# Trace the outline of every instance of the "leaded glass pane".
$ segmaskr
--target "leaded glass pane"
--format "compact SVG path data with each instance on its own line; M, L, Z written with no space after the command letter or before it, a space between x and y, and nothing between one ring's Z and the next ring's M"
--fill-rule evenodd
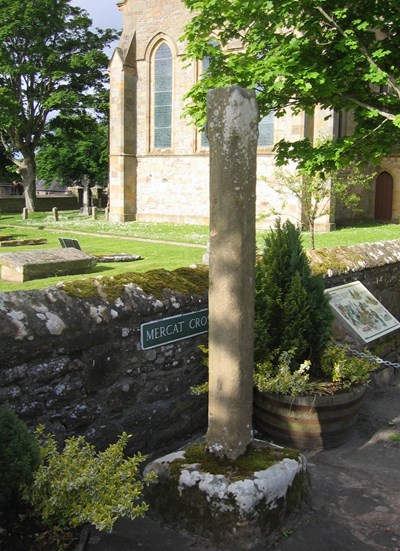
M155 147L160 148L170 148L171 146L171 138L170 127L166 128L156 128L155 131Z
M270 146L274 145L274 113L270 112L267 116L263 117L259 124L259 132L258 145L259 147L266 146Z
M172 113L172 70L173 66L172 53L170 49L166 44L162 44L158 49L155 56L154 85L154 146L157 148L167 148L171 147Z
M204 131L202 131L201 136L201 147L204 148L209 148L209 141Z
M201 134L201 147L205 149L210 147L209 146L209 141L204 131L202 131ZM211 57L207 56L203 59L202 64L202 71L204 72L209 68L210 64L210 58Z

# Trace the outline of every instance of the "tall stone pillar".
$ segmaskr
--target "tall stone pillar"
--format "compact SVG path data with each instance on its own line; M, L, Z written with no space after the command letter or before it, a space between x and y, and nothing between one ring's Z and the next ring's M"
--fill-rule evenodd
M258 110L254 92L235 87L211 90L207 97L207 134L210 145L210 249L209 324L209 415L206 442L208 450L218 456L234 460L245 452L252 439L254 308L256 162L256 153L258 134Z
M122 48L116 48L109 67L110 77L110 130L109 187L109 221L122 222L135 220L137 207L136 194L137 169L136 148L136 131L137 78L135 66L135 37L126 53Z

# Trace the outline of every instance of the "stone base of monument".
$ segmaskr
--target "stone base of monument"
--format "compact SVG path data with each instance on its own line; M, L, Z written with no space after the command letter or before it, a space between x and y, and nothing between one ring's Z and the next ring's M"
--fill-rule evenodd
M246 454L234 462L219 459L206 452L204 441L197 441L176 452L152 461L146 468L146 472L154 471L158 479L145 490L145 498L150 507L149 513L171 527L188 531L206 538L223 549L248 550L273 542L282 527L290 524L290 516L300 511L308 502L310 495L310 481L305 458L297 451L269 444L263 441L255 440Z

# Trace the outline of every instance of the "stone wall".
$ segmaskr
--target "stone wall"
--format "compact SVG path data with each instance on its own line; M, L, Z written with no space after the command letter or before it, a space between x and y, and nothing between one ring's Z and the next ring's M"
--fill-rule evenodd
M65 285L40 291L23 291L0 293L0 405L8 402L31 427L43 423L60 438L73 434L83 434L101 447L113 441L123 430L133 435L130 450L151 451L205 429L207 422L207 404L205 396L197 397L190 395L189 387L206 380L206 369L201 365L198 345L208 342L204 335L145 351L141 349L139 332L141 323L207 307L207 295L187 295L165 290L159 298L145 294L136 284L127 284L118 298L107 300L108 287L95 278L98 293L93 297L84 286L74 297ZM400 240L388 242L309 252L315 270L324 274L327 288L359 279L378 298L395 317L400 318ZM395 335L380 342L377 350L380 356L393 361L399 361L400 337Z
M126 285L123 294L113 302L99 296L89 299L72 298L60 287L37 291L0 293L0 405L8 402L31 427L41 422L60 439L72 434L84 434L100 448L113 441L124 431L134 435L129 451L147 451L161 448L168 442L187 436L205 427L207 418L206 397L195 397L190 394L190 387L206 380L205 368L201 366L198 345L205 342L204 335L145 351L140 347L140 323L204 308L206 297L194 295L189 297L164 290L163 301L147 295L137 285ZM99 292L104 298L105 294L99 285Z
M36 198L37 206L37 210L43 212L50 212L55 206L59 211L72 210L77 210L79 207L77 196L54 196L38 197ZM25 200L23 196L0 197L0 213L12 213L10 214L22 213L22 210L25 206Z

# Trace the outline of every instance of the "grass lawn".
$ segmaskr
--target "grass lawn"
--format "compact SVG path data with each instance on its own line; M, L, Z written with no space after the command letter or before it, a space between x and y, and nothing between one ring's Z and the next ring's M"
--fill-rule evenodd
M42 250L46 248L61 248L57 237L70 237L78 240L83 251L93 255L118 254L122 253L133 254L142 256L143 260L119 263L98 263L89 276L113 276L120 273L136 271L143 272L162 267L168 270L201 262L206 248L197 246L185 246L129 240L123 239L119 236L98 237L90 234L82 235L72 234L67 231L53 232L31 227L10 227L2 224L4 219L0 219L0 234L10 234L16 239L46 238L49 242L45 245L6 247L0 247L0 254L10 252L20 252L26 250ZM23 283L12 283L0 280L0 292L5 291L39 289L54 285L61 281L66 281L88 277L88 274L82 275L65 276L34 280Z
M104 212L98 212L98 219L94 220L89 216L81 216L75 211L60 211L58 223L53 218L52 213L30 213L28 220L22 220L21 215L4 214L0 215L0 226L14 224L18 224L25 228L43 227L49 229L60 229L91 233L95 233L106 234L116 236L129 237L141 239L151 239L192 244L197 244L206 246L208 239L208 226L186 225L179 225L163 223L153 224L142 222L130 222L126 223L108 222L104 221Z
M209 226L162 224L153 224L140 222L118 223L105 222L103 213L99 213L98 220L78 215L76 211L59 212L59 222L54 221L52 213L32 213L25 222L20 215L1 214L0 219L0 234L10 234L15 238L27 239L32 238L45 238L49 241L46 245L18 247L0 247L0 253L60 247L57 237L69 237L76 238L85 252L96 255L125 253L140 255L144 260L127 263L99 263L90 275L97 276L110 276L133 271L142 272L161 267L169 270L201 262L208 239ZM346 246L358 243L400 239L400 225L390 224L370 224L340 229L333 232L316 234L316 248ZM24 283L11 283L0 281L0 291L24 290L45 288L59 282L86 277L88 275L74 275L32 281ZM267 230L258 230L257 235L257 248L262 249L264 236ZM309 248L309 234L304 233L304 245Z

